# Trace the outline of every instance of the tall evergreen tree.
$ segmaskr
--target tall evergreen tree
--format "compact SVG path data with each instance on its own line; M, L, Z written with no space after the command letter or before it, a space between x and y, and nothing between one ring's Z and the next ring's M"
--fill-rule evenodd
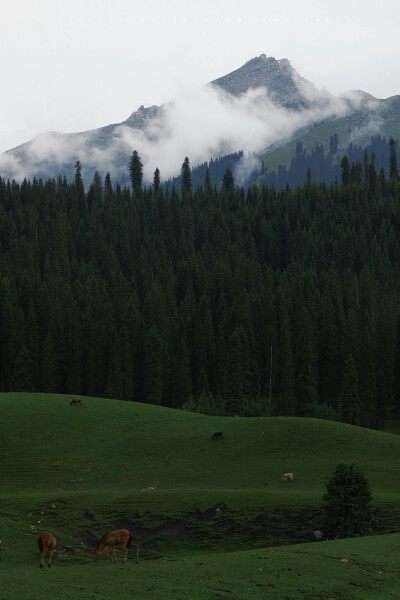
M143 176L143 167L141 159L136 150L135 149L132 153L129 164L129 172L132 188L135 194L139 194L142 188Z
M343 184L345 185L349 183L350 181L350 169L349 162L347 156L344 156L341 162L341 179Z
M181 190L183 198L189 198L192 193L191 170L190 162L187 156L185 158L181 168Z
M390 151L390 169L389 174L390 180L398 180L399 177L397 160L396 149L396 145L394 140L392 136L390 139L389 147Z
M155 193L158 193L160 189L160 171L158 166L154 172L153 184L153 188Z
M78 159L75 163L74 167L75 171L75 184L77 187L81 185L82 181L82 174L81 176L82 169L81 164L79 160Z
M228 167L224 175L223 180L223 184L228 192L233 192L234 190L234 178L231 169Z
M340 412L342 421L355 425L361 425L361 405L358 386L358 375L355 362L351 354L349 354L346 359L343 371L342 385L342 389L340 401Z

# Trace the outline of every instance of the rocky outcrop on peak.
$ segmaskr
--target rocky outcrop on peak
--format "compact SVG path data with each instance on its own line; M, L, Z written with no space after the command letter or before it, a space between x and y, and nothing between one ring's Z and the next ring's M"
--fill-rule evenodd
M300 77L287 59L277 60L273 57L267 57L264 53L245 63L242 67L226 75L211 82L210 84L218 87L233 96L238 96L246 92L250 89L265 87L270 100L286 108L298 110L310 107L315 100L326 96L326 92L321 92L310 82Z
M144 105L141 105L138 110L132 113L123 123L132 127L136 129L144 129L149 121L159 116L160 111L161 107L154 105L145 108Z

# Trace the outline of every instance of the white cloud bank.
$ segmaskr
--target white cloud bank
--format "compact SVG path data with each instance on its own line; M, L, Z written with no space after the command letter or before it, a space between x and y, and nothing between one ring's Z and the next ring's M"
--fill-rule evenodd
M355 108L360 101L359 96L333 97L325 90L316 93L314 89L300 89L312 107L299 111L289 110L270 101L265 88L251 89L240 97L233 97L210 85L182 95L175 103L163 105L156 117L148 120L143 130L135 129L125 124L118 125L112 131L94 130L76 134L47 133L39 136L30 142L0 156L0 174L20 180L38 175L64 175L67 168L70 174L75 160L79 160L90 178L96 168L102 175L109 171L113 180L118 180L122 174L128 172L128 161L133 150L137 150L142 159L145 179L151 182L156 166L160 169L162 179L166 179L179 173L184 157L188 156L193 166L217 156L241 150L245 152L258 152L278 140L287 139L299 129L333 115L342 116Z

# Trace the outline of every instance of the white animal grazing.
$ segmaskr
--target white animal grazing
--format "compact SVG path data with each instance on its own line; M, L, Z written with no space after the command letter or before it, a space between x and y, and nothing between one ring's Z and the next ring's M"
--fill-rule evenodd
M291 480L292 482L294 478L294 474L292 473L286 473L281 477L282 481L286 481Z

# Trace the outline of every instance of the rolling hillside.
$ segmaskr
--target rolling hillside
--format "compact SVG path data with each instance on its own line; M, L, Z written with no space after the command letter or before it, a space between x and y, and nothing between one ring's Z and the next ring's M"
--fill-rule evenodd
M382 530L398 531L398 502L400 486L396 473L400 452L400 436L317 419L209 417L161 407L106 399L83 398L83 406L70 406L71 396L12 393L0 395L0 530L3 541L0 600L37 598L40 591L67 599L91 591L93 598L121 598L134 591L137 598L264 598L267 591L275 598L296 598L305 593L311 598L396 598L398 574L399 535L281 547L295 540L313 542L312 530L322 525L320 512L324 481L339 461L359 463L369 479ZM90 557L96 540L107 528L129 526L140 546L141 561L135 566L132 551L127 565L108 566L107 556L94 566ZM59 541L52 570L39 571L36 538L41 529L53 530ZM289 470L295 473L294 483L282 483L281 474ZM224 432L224 440L211 440L216 430ZM364 573L371 575L367 586Z
M400 492L400 483L394 475L395 466L400 457L400 437L380 432L323 420L302 418L251 418L211 417L149 405L84 397L82 407L69 405L70 396L55 396L43 394L9 394L0 394L0 401L3 417L0 427L0 447L2 459L0 466L1 495L16 498L27 493L51 498L61 492L68 495L129 494L141 496L142 490L153 486L156 498L160 495L185 496L185 503L196 503L199 495L208 495L210 500L224 497L231 502L239 496L250 506L299 502L317 504L324 490L324 479L330 475L338 462L358 462L370 480L375 499L380 502L397 498ZM287 471L295 472L295 484L282 485L281 474ZM212 433L217 430L224 430L224 440L211 440Z

